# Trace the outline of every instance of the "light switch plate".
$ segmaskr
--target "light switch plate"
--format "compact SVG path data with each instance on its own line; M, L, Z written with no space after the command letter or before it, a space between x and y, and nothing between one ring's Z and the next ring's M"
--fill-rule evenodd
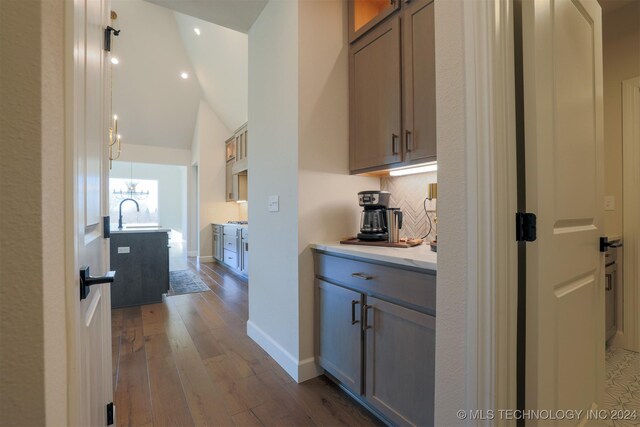
M605 196L604 201L604 210L607 211L614 211L615 209L615 197L613 196Z
M118 254L126 254L130 253L130 247L118 247Z
M268 211L271 212L278 212L279 210L279 196L277 195L273 195L268 197Z

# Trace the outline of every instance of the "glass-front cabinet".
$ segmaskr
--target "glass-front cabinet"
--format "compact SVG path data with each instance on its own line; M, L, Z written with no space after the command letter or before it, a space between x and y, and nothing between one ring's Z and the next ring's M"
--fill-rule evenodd
M349 0L349 38L351 43L392 13L400 8L400 4L402 0Z

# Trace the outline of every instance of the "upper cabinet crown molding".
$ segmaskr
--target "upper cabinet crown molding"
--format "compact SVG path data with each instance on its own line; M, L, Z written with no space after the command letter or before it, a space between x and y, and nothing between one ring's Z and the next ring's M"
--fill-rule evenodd
M350 48L349 77L350 117L350 173L372 172L436 160L435 42L434 33L434 0L398 0L382 2L378 0L349 0L349 33L353 42Z

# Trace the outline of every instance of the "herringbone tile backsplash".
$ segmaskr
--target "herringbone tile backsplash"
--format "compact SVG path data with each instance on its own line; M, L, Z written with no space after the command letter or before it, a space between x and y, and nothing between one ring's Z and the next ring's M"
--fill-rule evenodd
M423 238L427 233L429 229L429 223L423 205L425 199L427 195L427 184L437 182L437 172L397 177L385 177L381 178L381 190L385 190L391 193L390 207L399 207L403 212L403 226L401 230L401 238ZM434 240L436 235L435 213L436 205L436 201L426 201L427 211L434 227L425 240L429 241Z

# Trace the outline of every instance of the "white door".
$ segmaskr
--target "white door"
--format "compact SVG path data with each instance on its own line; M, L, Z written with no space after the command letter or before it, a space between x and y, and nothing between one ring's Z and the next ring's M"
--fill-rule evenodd
M596 0L539 0L522 2L526 181L526 210L537 215L537 241L527 244L526 371L526 409L590 409L600 401L604 385L604 281L603 257L599 250L599 237L603 235L603 115L601 11Z
M90 285L88 296L81 300L79 281L79 269L84 266L89 266L91 275L100 277L108 271L109 241L103 237L103 216L108 214L106 182L107 173L106 152L109 114L106 93L109 80L108 54L103 49L103 32L109 21L108 0L77 0L67 7L73 8L73 64L66 84L73 90L69 95L68 113L70 117L70 135L73 139L72 170L73 176L71 193L74 198L73 232L75 245L74 252L74 274L75 282L72 311L73 326L70 349L71 366L70 379L70 416L74 425L83 426L103 426L107 424L106 405L112 401L110 284Z

